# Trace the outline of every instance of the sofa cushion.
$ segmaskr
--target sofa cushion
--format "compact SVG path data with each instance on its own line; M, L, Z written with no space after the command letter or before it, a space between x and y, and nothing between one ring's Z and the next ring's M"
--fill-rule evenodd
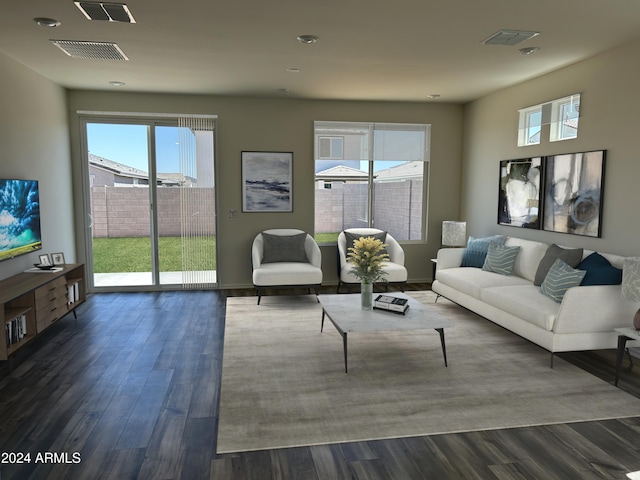
M622 269L614 267L607 259L598 253L594 252L585 258L577 267L577 268L586 272L586 273L581 283L582 286L591 285L617 285L622 283Z
M568 289L579 285L586 273L586 271L574 269L561 259L556 259L540 287L540 292L557 302L561 303L565 293Z
M491 242L502 245L504 244L506 237L499 235L495 235L490 237L479 238L469 237L462 261L461 266L464 267L473 267L482 268Z
M292 235L281 235L269 234L262 232L263 242L263 254L262 263L289 262L309 263L305 248L307 233L303 233Z
M481 300L499 309L509 313L543 329L550 331L552 330L560 308L559 304L540 293L539 287L534 286L530 281L525 285L516 285L488 288L482 291ZM511 276L510 278L519 278Z
M321 283L323 277L322 270L309 263L295 262L278 262L274 263L263 263L259 268L254 270L252 276L253 282L255 286L292 285L315 285Z
M348 253L348 248L352 248L354 245L354 241L359 239L363 237L372 237L375 239L380 240L383 244L386 242L387 232L383 231L379 233L365 234L358 234L347 231L344 231L345 238L347 251ZM385 247L379 251L379 254L383 254L388 253Z
M510 247L496 244L492 242L489 247L485 261L485 262L482 268L483 270L501 274L502 275L510 276L513 270L515 259L521 247Z
M530 285L531 283L524 279L513 276L509 277L477 268L457 267L438 271L437 279L441 283L480 300L483 289L500 286L521 285Z
M541 259L542 259L548 247L548 244L540 242L510 237L509 236L505 242L505 246L520 246L520 251L516 258L513 270L513 274L527 279L531 282L534 281L536 272Z
M540 286L546 277L548 272L556 259L560 258L571 267L574 268L581 262L583 254L583 248L573 249L566 249L553 244L548 247L546 252L539 264L534 281L534 285Z

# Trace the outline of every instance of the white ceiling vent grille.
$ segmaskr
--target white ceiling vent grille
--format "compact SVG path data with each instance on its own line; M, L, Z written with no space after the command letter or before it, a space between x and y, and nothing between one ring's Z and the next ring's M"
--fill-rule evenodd
M97 20L115 22L132 23L136 23L126 4L105 2L95 2L75 1L74 4L78 7L85 17L91 20Z
M117 44L108 42L71 41L67 40L49 40L55 45L63 51L64 53L73 58L93 60L129 60Z
M500 30L480 43L487 45L500 45L513 46L523 42L538 35L540 32L511 30Z

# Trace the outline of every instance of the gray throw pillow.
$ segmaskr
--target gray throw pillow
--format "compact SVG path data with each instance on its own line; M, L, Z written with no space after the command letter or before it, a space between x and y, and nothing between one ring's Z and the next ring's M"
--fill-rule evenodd
M554 263L556 259L561 259L572 268L576 268L582 260L583 252L583 248L575 249L565 249L555 244L551 244L548 248L544 256L540 262L534 279L534 286L541 286L545 279L551 267Z
M353 247L353 242L363 237L372 237L379 240L383 243L386 243L387 232L385 231L375 234L356 234L349 232L345 231L346 247L347 249ZM388 253L385 247L378 253L383 254ZM348 253L348 251L344 253Z
M279 235L269 234L262 232L263 244L263 256L262 263L291 262L308 263L309 261L306 254L305 245L307 234L303 233L292 235Z

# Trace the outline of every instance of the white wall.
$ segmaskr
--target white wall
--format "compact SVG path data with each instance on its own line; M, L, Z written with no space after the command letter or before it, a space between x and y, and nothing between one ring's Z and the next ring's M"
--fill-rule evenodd
M0 262L0 280L23 271L38 262L38 255L44 253L63 252L68 263L76 260L76 250L74 232L73 203L68 122L65 90L4 55L0 53L0 77L2 81L0 92L0 178L34 179L39 181L43 250Z
M570 246L583 246L588 249L625 255L640 255L640 203L637 193L640 189L640 120L637 87L640 76L640 64L637 60L640 43L639 39L630 43L568 67L516 86L502 90L465 106L462 190L462 215L468 223L468 234L479 236L500 233ZM498 179L499 161L527 157L594 150L607 149L602 222L602 239L497 225ZM573 94L581 93L581 113L578 138L559 142L548 142L548 125L544 131L542 143L536 146L517 147L518 109Z

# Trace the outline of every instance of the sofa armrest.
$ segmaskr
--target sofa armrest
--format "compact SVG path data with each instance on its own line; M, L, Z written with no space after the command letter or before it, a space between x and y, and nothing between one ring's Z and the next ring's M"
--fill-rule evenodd
M461 266L462 261L466 248L443 248L438 251L437 258L437 270L445 269L450 268L456 268Z
M614 328L630 326L638 304L623 300L621 296L621 285L599 285L597 286L579 286L568 289L563 298L553 329L554 333L569 333L602 332L613 331Z

